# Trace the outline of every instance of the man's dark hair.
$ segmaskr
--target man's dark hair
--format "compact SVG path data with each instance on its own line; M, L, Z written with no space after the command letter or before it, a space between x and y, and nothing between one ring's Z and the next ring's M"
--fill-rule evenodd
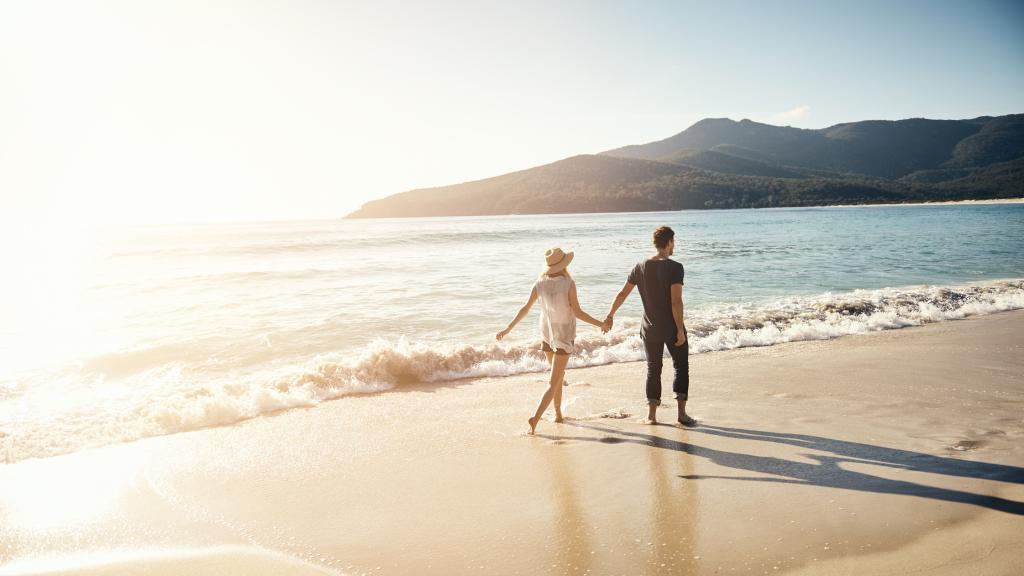
M674 240L674 231L669 227L665 226L661 226L654 231L653 236L653 243L657 248L662 249L666 247L670 241Z

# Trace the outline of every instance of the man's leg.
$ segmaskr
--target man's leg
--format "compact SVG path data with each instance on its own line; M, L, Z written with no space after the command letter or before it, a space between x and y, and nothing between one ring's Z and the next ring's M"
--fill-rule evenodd
M661 400L661 375L663 363L664 341L650 334L643 340L645 349L647 365L646 393L649 409L647 422L652 424L656 422L656 412Z
M686 405L688 398L689 381L688 358L688 352L689 338L682 346L676 347L673 342L668 344L668 349L673 361L674 370L673 389L678 406L678 412L677 421L682 424L690 426L696 425L696 421L686 414Z

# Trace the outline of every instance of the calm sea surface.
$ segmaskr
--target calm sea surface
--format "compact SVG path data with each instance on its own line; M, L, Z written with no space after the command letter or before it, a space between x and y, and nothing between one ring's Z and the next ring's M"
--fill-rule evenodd
M254 223L148 228L108 244L67 286L37 288L47 297L46 314L28 305L12 312L0 333L0 462L56 454L117 441L229 423L286 407L310 405L347 394L385 390L409 383L540 370L536 309L500 346L492 339L524 302L541 267L544 250L555 245L577 253L571 267L585 311L602 318L633 263L651 254L650 233L657 225L671 225L677 232L676 257L686 268L686 311L693 353L796 340L822 339L1024 307L1024 205L1001 205L786 209L578 215ZM635 293L618 315L616 330L608 335L581 323L575 366L642 359L637 333L640 302Z

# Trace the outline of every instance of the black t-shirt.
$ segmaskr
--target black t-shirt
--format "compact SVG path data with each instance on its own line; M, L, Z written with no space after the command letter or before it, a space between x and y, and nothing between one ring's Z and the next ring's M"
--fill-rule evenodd
M648 259L640 262L633 268L628 277L628 282L637 286L644 306L644 312L641 330L641 338L650 333L674 341L677 334L677 328L672 314L671 299L671 285L684 283L684 268L682 264L671 259L657 260Z

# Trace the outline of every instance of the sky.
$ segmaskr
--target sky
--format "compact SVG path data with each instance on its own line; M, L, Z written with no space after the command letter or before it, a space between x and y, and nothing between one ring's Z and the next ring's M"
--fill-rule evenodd
M115 228L139 224L341 217L368 200L411 189L470 181L551 162L570 156L666 138L704 117L727 117L811 128L864 119L961 118L1024 112L1024 3L1011 1L701 2L592 1L422 2L292 0L108 1L0 0L0 228L7 234L40 235L81 228Z

